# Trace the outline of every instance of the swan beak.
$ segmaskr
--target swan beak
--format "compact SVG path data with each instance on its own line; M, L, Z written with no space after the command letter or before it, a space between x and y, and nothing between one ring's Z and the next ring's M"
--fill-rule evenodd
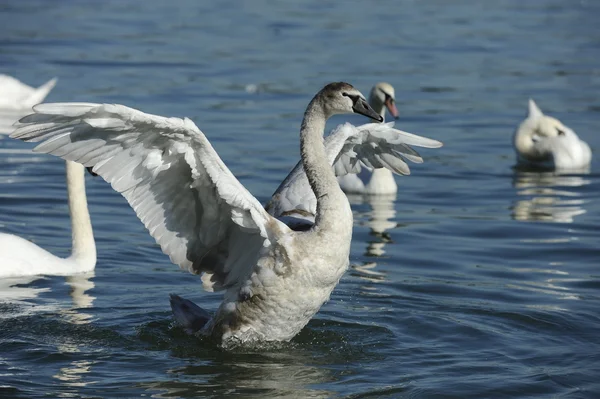
M379 122L383 122L383 117L376 113L369 105L365 99L358 98L355 102L352 108L354 112L368 117L378 121Z
M387 99L386 99L385 103L384 103L390 114L397 120L399 117L399 113L395 103L393 99L391 97Z

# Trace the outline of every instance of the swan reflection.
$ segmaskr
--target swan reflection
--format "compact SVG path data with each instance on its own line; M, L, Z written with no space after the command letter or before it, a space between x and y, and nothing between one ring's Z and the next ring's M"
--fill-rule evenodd
M30 305L27 301L28 300L36 298L39 294L50 291L49 287L42 288L29 286L35 281L44 278L39 276L28 276L26 277L18 277L4 278L0 279L0 304L9 303L17 305ZM22 315L11 312L10 314L6 314L0 313L0 318L11 317ZM29 306L22 309L18 306L16 309L22 310L25 313L31 310Z
M47 281L49 282L60 277L49 278L44 276L31 276L6 278L0 279L0 305L6 304L10 306L0 308L0 319L12 319L42 312L50 312L59 314L68 322L76 325L87 324L91 322L92 316L81 309L91 308L96 298L88 293L95 285L92 279L96 274L92 271L90 272L65 277L65 283L69 286L72 305L64 308L58 302L50 302L42 300L34 301L40 294L52 291L51 286L39 287L39 282ZM89 373L94 362L79 359L71 362L67 365L59 369L58 373L54 376L65 388L59 397L75 397L73 392L68 392L68 388L82 387L88 384L83 379L84 374ZM81 352L80 345L77 340L69 337L57 344L56 351L62 354Z
M274 348L263 348L260 353L242 353L230 354L231 360L226 360L221 353L212 361L171 369L167 373L173 376L170 380L147 384L146 388L150 391L160 391L152 397L190 397L237 396L248 398L282 397L289 398L331 398L333 393L323 389L319 389L317 385L330 383L335 380L335 376L327 368L312 364L315 360L311 352L290 348L288 343L288 347Z
M549 222L572 223L575 217L586 213L584 206L586 202L582 197L579 191L574 188L590 184L590 180L580 175L562 175L555 172L516 171L513 181L513 185L517 190L517 195L524 198L516 201L512 207L512 218L521 221L532 221ZM576 172L585 174L590 173L587 169Z
M90 272L67 276L65 280L66 284L70 286L70 294L73 304L72 308L61 309L59 313L70 323L79 325L90 323L92 318L90 314L83 312L81 309L92 308L95 297L86 292L95 287L95 283L91 279L96 276L94 270ZM65 388L73 388L84 387L89 383L83 380L84 375L91 371L91 367L96 361L80 360L73 361L66 366L59 369L58 373L54 377L61 382ZM80 347L76 340L70 341L66 340L57 345L57 349L61 354L70 353L77 353L81 352ZM59 395L61 397L73 397L73 393L66 390Z
M364 256L369 257L376 258L384 256L386 252L385 248L392 240L388 230L395 228L399 225L395 221L396 212L395 207L396 194L390 195L366 196L360 195L348 195L349 201L352 205L358 205L367 204L371 210L364 213L366 220L364 224L370 228L370 237L367 242L367 246ZM374 260L360 265L353 265L352 268L360 273L359 278L373 282L381 282L386 280L386 274L375 269L377 264Z

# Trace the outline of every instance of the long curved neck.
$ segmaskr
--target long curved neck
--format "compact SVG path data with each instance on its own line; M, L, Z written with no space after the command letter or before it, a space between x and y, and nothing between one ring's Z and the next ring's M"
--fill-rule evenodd
M342 218L340 216L349 206L348 202L338 183L332 168L327 158L323 141L323 134L327 117L317 95L310 103L304 115L300 136L302 161L308 180L317 200L317 213L314 226L320 229L335 226Z
M379 114L383 119L382 122L383 123L385 122L385 118L386 110L385 106L372 92L368 99L369 104L375 112Z
M534 150L533 149L534 147L533 136L537 128L537 123L533 121L526 120L521 124L515 132L513 137L513 141L514 145L517 150L518 154L524 156L533 155Z
M66 173L68 197L69 209L71 219L72 235L72 254L70 258L74 260L84 269L93 269L96 263L96 250L91 221L88 209L85 187L85 171L83 166L74 162L66 161Z

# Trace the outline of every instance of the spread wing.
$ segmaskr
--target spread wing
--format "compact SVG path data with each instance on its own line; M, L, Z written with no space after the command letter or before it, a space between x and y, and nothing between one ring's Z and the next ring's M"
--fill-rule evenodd
M334 168L336 175L340 176L350 173L359 173L362 167L375 168L385 167L395 173L405 175L409 174L410 170L405 160L409 160L416 163L424 162L419 154L409 146L436 148L443 146L441 142L398 130L393 128L394 122L365 124L357 127L348 123L340 125L325 138L325 146L328 159ZM302 229L313 224L316 211L316 199L309 184L301 162L299 162L277 189L266 207L269 213L295 229Z
M34 151L52 154L90 167L123 195L165 254L169 256L172 262L193 273L205 273L203 280L205 288L209 290L228 288L244 282L251 274L262 247L269 245L268 241L276 230L285 227L271 218L258 202L232 174L222 161L205 136L191 120L156 116L120 105L81 103L38 104L34 109L35 113L21 119L19 128L10 136L24 141L41 142Z

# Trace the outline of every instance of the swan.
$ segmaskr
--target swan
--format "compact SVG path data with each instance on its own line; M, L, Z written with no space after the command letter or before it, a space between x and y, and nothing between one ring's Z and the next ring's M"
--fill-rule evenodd
M310 100L301 125L300 139L303 170L317 201L315 221L310 229L296 231L267 212L226 167L206 137L191 120L152 115L121 105L78 103L41 104L34 107L35 114L24 117L11 137L32 142L43 141L34 150L51 154L89 166L122 194L171 261L195 274L199 274L206 291L224 291L223 301L213 316L196 305L191 311L173 294L171 302L176 319L183 323L193 323L194 330L212 337L223 345L261 341L287 341L296 335L327 300L348 266L353 219L348 200L340 188L325 150L323 135L326 120L334 114L357 113L381 121L360 92L346 82L328 84Z
M13 124L22 117L32 112L32 106L42 102L56 84L58 78L53 78L38 88L31 87L8 75L0 74L0 134L10 134L14 129Z
M382 195L393 194L397 193L397 185L391 170L384 168L378 168L370 169L363 166L358 173L347 174L342 176L338 176L338 181L343 191L347 193L360 194ZM395 92L394 87L390 84L385 82L381 82L372 87L369 97L369 104L381 117L385 119L386 109L397 120L399 114L395 102ZM357 129L361 130L361 125Z
M23 83L11 76L3 74L0 74L0 108L9 109L27 109L30 111L33 106L42 102L54 87L57 81L57 77L53 78L39 87L38 88L34 88Z
M45 275L69 275L87 272L94 269L96 262L96 250L85 190L85 174L84 167L78 163L66 161L66 174L69 210L70 214L72 231L72 252L68 258L61 258L56 256L25 239L12 234L0 233L0 278L24 276Z
M575 132L556 119L544 114L532 99L529 99L528 117L520 124L513 137L513 141L518 163L526 165L560 170L565 169L577 169L584 168L590 164L592 155L589 145L580 139Z

